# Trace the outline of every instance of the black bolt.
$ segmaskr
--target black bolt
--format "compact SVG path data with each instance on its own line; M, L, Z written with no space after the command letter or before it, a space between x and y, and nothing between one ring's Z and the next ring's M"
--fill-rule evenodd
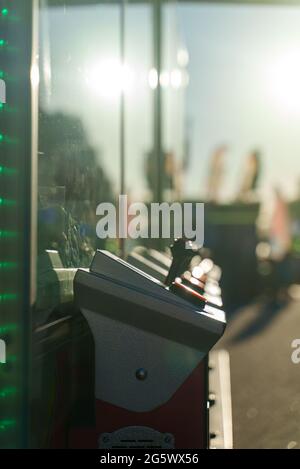
M216 396L212 391L210 394L209 392L209 397L208 402L209 400L210 407L214 406L216 402Z

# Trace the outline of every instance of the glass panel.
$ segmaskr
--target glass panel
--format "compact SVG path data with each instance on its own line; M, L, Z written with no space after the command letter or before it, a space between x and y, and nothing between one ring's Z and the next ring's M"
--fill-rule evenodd
M179 29L183 32L190 58L188 66L189 84L186 93L186 114L191 130L185 134L191 151L184 187L184 197L208 198L213 188L207 186L213 158L220 161L220 182L216 196L220 202L236 200L246 188L246 169L253 172L256 160L261 166L258 182L260 193L267 195L276 184L289 199L297 196L299 189L299 176L295 168L295 157L300 147L300 137L298 129L300 114L300 104L298 87L300 34L299 29L300 10L297 6L214 5L186 3L177 6L177 21Z
M105 246L96 237L96 207L102 201L111 202L119 191L120 179L119 157L120 149L120 96L122 84L119 76L121 68L119 27L120 13L118 5L103 5L99 4L87 5L74 5L72 1L64 2L64 6L56 6L57 2L43 2L40 17L40 80L39 151L39 247L40 254L46 249L57 249L64 267L88 267L96 247Z
M238 303L253 297L268 282L272 284L271 275L278 275L271 265L286 261L281 266L280 288L288 281L299 281L295 271L299 256L299 172L297 166L297 156L300 150L300 136L299 132L300 112L299 78L300 74L300 10L298 6L235 4L200 4L184 2L177 4L174 23L184 38L184 44L189 54L188 68L189 84L185 91L185 116L177 114L184 132L184 140L188 149L182 188L183 199L206 201L205 245L212 249L216 260L229 275L223 277L224 294ZM172 122L173 113L166 107L164 111L167 122ZM176 37L174 31L168 35Z
M89 427L93 426L94 378L94 353L90 330L81 316L77 312L73 302L73 279L78 267L89 267L96 248L117 249L116 243L98 239L96 235L96 207L102 202L113 202L120 190L120 100L123 84L123 79L120 52L120 5L116 3L103 3L99 2L43 0L40 4L40 48L39 52L40 70L38 166L38 238L37 297L34 314L32 410L32 446L64 448L70 444L72 430L80 426Z

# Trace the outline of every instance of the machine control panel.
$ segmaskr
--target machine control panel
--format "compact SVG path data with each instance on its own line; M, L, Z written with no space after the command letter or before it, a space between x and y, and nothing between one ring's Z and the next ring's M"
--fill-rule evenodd
M79 270L75 276L74 287L75 300L80 308L91 310L99 314L124 323L158 335L206 353L211 349L224 332L226 322L224 312L219 308L205 301L205 298L191 288L187 287L184 298L176 294L176 289L167 287L155 278L138 269L108 252L98 250L89 271Z

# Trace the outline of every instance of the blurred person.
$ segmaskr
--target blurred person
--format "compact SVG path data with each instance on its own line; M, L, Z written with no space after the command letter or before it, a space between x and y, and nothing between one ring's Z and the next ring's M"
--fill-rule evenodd
M244 175L240 189L238 195L238 199L244 201L251 200L255 191L256 190L261 170L261 154L259 150L255 149L249 155L246 162L245 166Z
M279 188L274 189L275 200L273 212L271 219L269 234L271 250L271 258L274 268L274 286L277 296L286 296L286 289L291 282L291 267L290 258L292 243L292 227L288 204Z
M270 230L270 238L272 254L272 258L277 261L283 260L290 251L292 243L292 238L291 221L290 217L288 204L281 192L280 188L275 188L274 192L275 194L275 200L273 214L271 219Z
M181 168L176 160L175 152L169 151L164 151L163 156L162 179L161 179L163 199L169 201L176 200L180 197L181 179ZM154 150L152 150L146 154L145 169L146 176L152 200L154 200L157 192L157 186L158 182L157 178L158 162L157 156Z
M223 181L224 175L225 154L227 150L227 146L223 144L223 145L218 146L212 154L208 177L207 192L207 199L209 202L218 203L220 198L219 196Z

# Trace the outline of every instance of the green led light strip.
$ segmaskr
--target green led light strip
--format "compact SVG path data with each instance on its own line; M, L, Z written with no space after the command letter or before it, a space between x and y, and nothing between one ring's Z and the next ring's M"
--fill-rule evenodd
M7 136L1 133L0 134L0 144L4 143L9 144L17 143L17 139L14 139Z
M0 103L0 113L3 112L7 113L11 113L16 112L16 108L10 106L6 103Z
M16 238L18 235L18 233L14 231L2 230L0 230L0 241L1 239L5 239Z
M0 399L2 398L6 398L12 395L15 395L17 391L18 390L14 387L6 387L8 388L0 389Z
M0 293L0 303L3 302L16 300L17 298L17 294L15 293Z
M13 431L17 425L17 421L14 414L10 414L7 418L0 420L0 433L5 433L9 432L10 435L15 435ZM18 144L17 134L11 135L2 128L0 130L0 147L4 147L10 149L7 145ZM8 383L4 387L0 388L0 401L6 399L10 399L14 400L17 393L17 388L12 383ZM6 2L1 2L0 13L0 18L1 22L7 21L11 22L14 18L14 12L11 11L10 4L7 0ZM6 37L2 33L0 36L0 52L4 52L10 54L19 50L11 44L10 37ZM17 168L8 167L5 160L5 166L1 160L0 167L0 188L5 177L10 178L17 174ZM0 240L1 244L11 240L17 239L19 232L7 229L3 224L0 230ZM18 200L14 200L14 196L4 195L0 194L0 213L6 209L15 207ZM18 324L14 323L12 318L10 321L4 324L0 325L0 335L4 335L12 333L18 329ZM0 292L0 304L12 302L18 300L18 294L10 291L4 291ZM18 269L18 263L10 261L4 260L2 255L0 261L0 273ZM0 79L8 83L15 82L15 86L18 86L18 77L10 77L5 67L1 67L0 72ZM9 117L9 114L16 112L16 107L12 108L6 103L0 103L0 113L2 117ZM12 364L18 360L18 356L10 353L6 362ZM16 446L12 444L8 446Z
M16 424L16 420L12 419L8 419L4 420L0 420L0 431L3 431L15 426Z
M16 330L17 328L17 324L11 323L13 324L7 324L4 326L0 326L0 334L3 335L9 333L7 332L12 332Z
M4 110L6 114L7 113L16 112L16 108L14 108L5 103L0 103L0 112L4 112Z
M9 270L14 269L19 265L15 262L4 262L0 261L0 270Z
M8 8L2 8L1 13L2 16L4 17L8 16L9 12Z
M0 196L0 207L3 206L14 206L16 205L16 201L14 200L2 198Z
M17 173L17 170L14 168L10 168L2 166L0 166L0 175L13 175Z

